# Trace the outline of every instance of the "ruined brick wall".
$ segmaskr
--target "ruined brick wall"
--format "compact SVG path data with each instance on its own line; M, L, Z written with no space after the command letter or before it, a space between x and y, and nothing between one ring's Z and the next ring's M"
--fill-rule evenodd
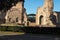
M1 0L0 2L1 2L0 6L1 4L0 9L2 6L2 9L0 11L1 11L0 16L0 22L1 20L0 24L1 22L4 23L5 22L6 23L17 23L18 22L22 24L23 23L23 19L24 7L24 0ZM3 3L3 1L4 1L4 2ZM3 22L3 21L4 21L4 22Z
M52 16L54 16L53 11L54 3L53 5L53 0L44 0L44 5L43 6L38 8L37 10L36 19L36 24L39 25L47 25L51 26L56 24L53 24L53 21L52 20L54 19L50 20L52 19L50 18L56 18ZM50 16L51 16L52 17L50 17Z
M60 26L60 12L54 12L57 16L57 24L59 24Z
M24 3L22 2L18 2L15 6L11 6L13 7L9 10L8 11L5 18L6 18L6 23L18 23L18 21L21 25L23 22L23 17L24 9L24 5L23 7Z

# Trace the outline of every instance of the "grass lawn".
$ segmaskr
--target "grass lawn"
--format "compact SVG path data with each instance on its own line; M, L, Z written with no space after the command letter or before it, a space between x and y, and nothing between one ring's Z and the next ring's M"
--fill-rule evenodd
M21 25L13 24L0 24L0 26L19 26Z
M23 35L25 33L23 32L10 32L4 31L0 31L0 35Z

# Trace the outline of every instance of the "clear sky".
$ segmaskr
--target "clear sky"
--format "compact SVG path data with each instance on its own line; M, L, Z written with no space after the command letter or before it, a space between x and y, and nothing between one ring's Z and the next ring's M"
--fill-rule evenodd
M26 9L27 14L31 14L32 13L36 14L37 10L37 8L43 6L44 2L44 0L25 0L24 6ZM53 0L54 2L54 11L58 11L59 13L60 9L60 0Z

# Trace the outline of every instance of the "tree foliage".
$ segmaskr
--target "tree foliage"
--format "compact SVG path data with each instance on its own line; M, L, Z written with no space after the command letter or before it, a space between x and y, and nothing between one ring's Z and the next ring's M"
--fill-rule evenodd
M35 16L37 15L33 14L28 14L28 20L31 22L35 22L36 21L36 17Z
M0 0L0 10L5 10L3 9L7 10L11 8L12 6L16 5L17 2L23 1L24 3L24 0ZM12 5L13 2L14 5Z

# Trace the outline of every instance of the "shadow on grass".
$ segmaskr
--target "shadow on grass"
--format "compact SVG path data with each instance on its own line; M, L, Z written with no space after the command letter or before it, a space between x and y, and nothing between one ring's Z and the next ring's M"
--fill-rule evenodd
M56 40L54 39L59 38L59 40L60 40L60 37L59 35L55 35L43 34L37 34L27 33L29 34L19 35L11 35L5 36L7 35L3 36L0 36L0 40Z
M3 27L2 26L0 29L1 30L1 28L2 28L3 30L1 31L7 31L18 32L25 32L25 34L21 35L1 35L0 33L1 37L0 35L0 40L60 40L60 27L56 27L50 28L52 27L48 28L50 27L10 27L6 26L8 27Z
M23 26L25 27L17 26L12 27L14 26L10 27L12 26L0 26L0 31L5 31L18 32L22 32L35 34L56 34L60 35L60 27L27 27Z

